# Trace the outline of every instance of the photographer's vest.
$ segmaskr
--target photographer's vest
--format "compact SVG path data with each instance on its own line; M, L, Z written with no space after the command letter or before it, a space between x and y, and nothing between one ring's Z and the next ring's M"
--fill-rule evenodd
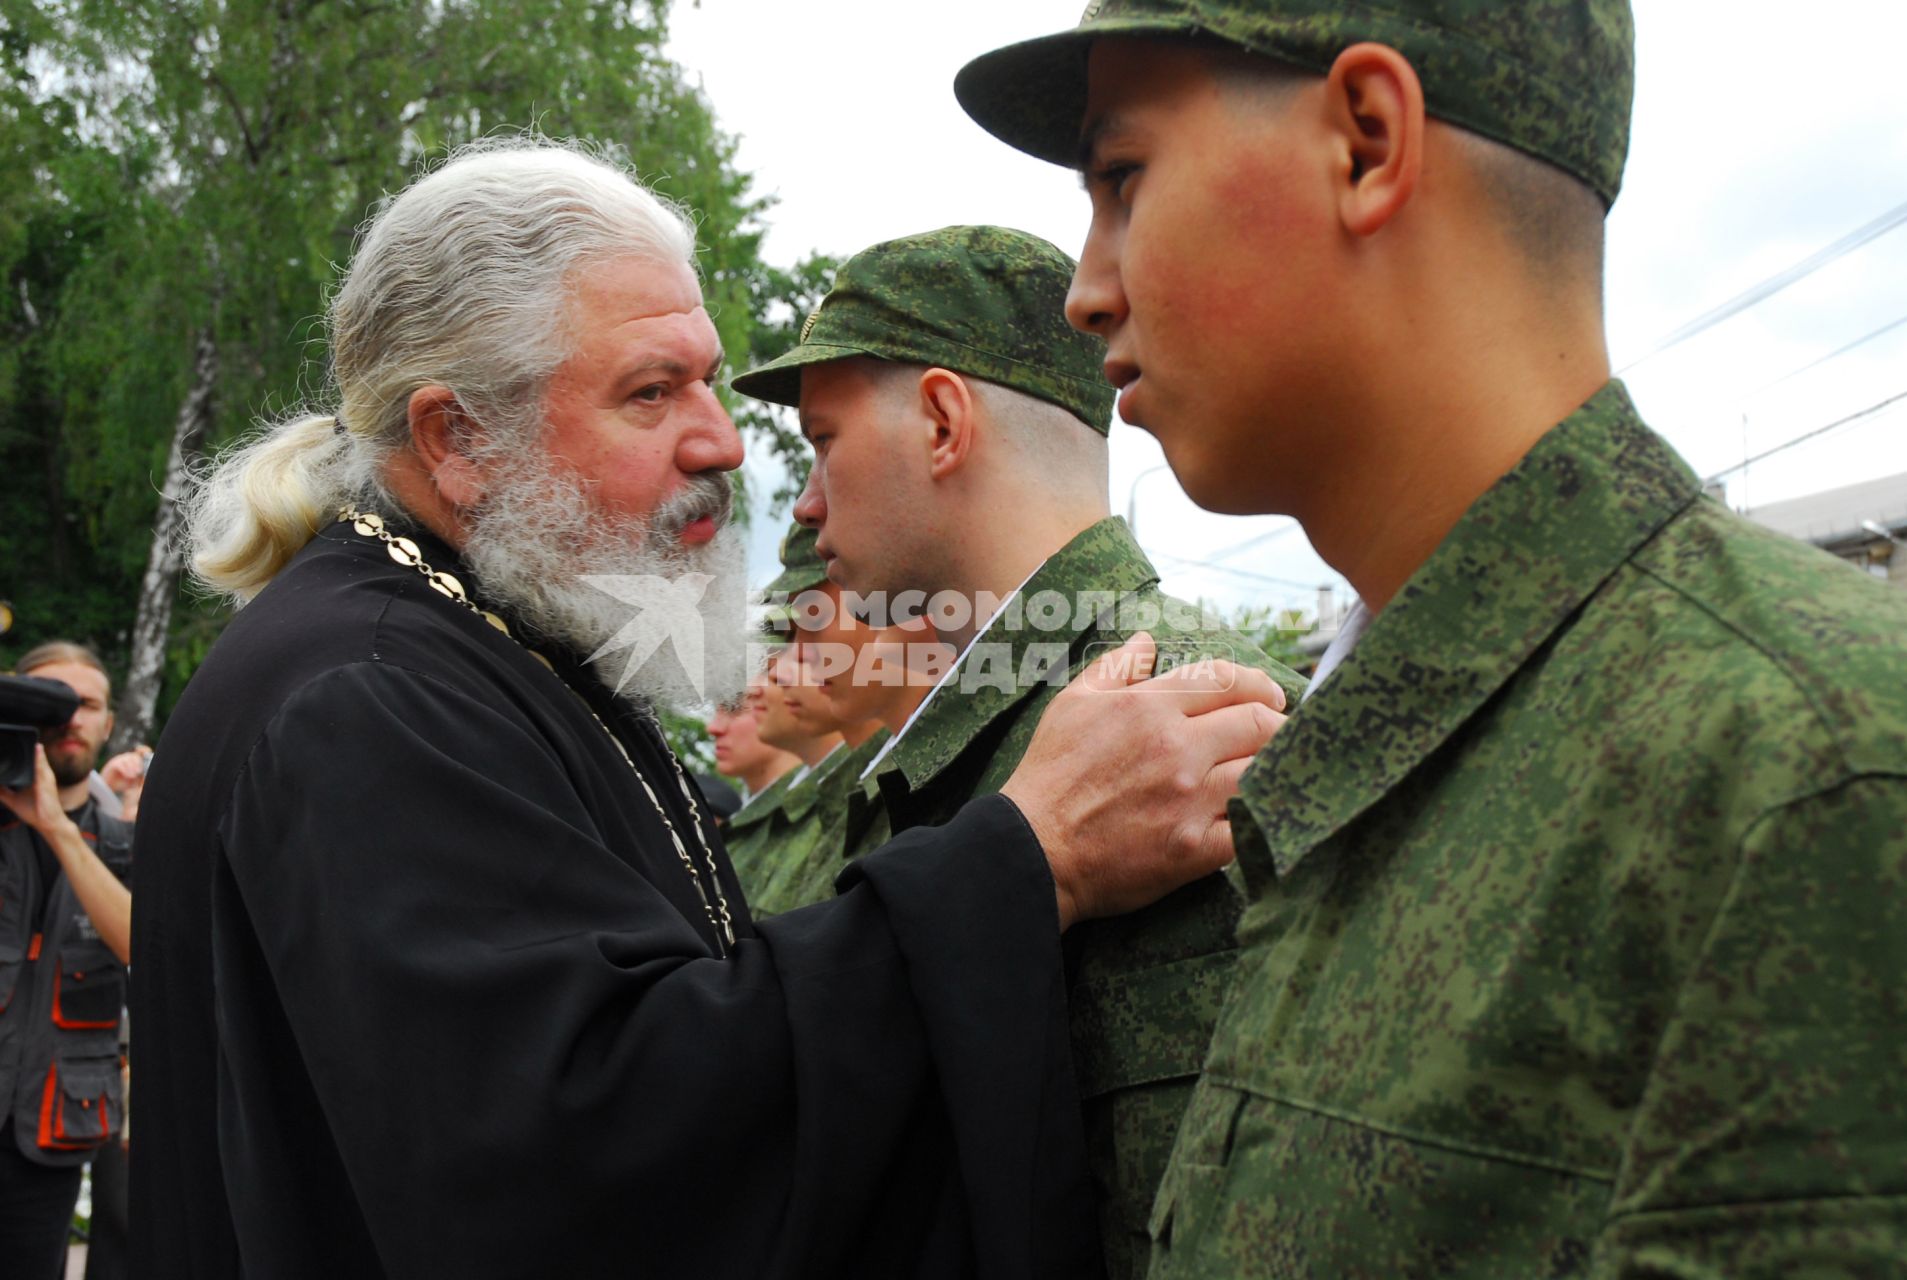
M17 1146L31 1159L46 1165L77 1166L118 1134L122 1122L123 1098L118 1035L127 974L85 914L65 874L43 884L39 835L21 822L0 823L0 1099L8 1103ZM101 812L92 800L73 815L83 835L109 869L123 881L129 877L132 827Z

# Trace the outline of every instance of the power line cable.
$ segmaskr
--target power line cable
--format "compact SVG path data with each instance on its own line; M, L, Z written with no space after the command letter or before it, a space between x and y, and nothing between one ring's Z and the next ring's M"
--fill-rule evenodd
M1708 477L1705 483L1711 484L1773 456L1880 412L1888 407L1907 399L1907 391L1903 391L1861 410L1778 445Z
M1619 377L1673 347L1758 304L1825 266L1902 225L1907 224L1907 204L1902 204L1879 218L1799 263L1761 282L1726 302L1697 317L1658 340L1655 344L1617 371Z
M1224 560L1260 545L1292 533L1301 528L1299 522L1294 519L1287 523L1212 554L1211 561L1215 562Z
M1903 316L1872 331L1840 348L1802 366L1749 393L1743 400L1752 400L1774 388L1837 358L1847 354L1873 340L1907 324L1907 316Z
M1199 561L1160 552L1158 558L1174 562L1183 568L1205 569L1246 580L1310 592L1315 592L1319 584L1283 579L1255 573L1205 561Z

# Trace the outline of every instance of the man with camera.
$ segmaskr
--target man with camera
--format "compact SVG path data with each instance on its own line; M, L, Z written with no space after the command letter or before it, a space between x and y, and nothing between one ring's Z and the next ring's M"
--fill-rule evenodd
M40 736L24 786L0 790L0 1020L0 1261L0 1271L29 1280L61 1275L65 1244L84 1162L117 1139L124 1111L118 1040L131 920L129 824L102 812L88 785L112 724L109 680L97 656L80 645L57 642L37 646L20 660L18 672L37 681L9 681L4 720L36 719Z

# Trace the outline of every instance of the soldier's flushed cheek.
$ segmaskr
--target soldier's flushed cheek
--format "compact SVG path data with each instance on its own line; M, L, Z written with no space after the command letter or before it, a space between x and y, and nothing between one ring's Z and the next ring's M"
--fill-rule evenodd
M1322 224L1295 175L1274 157L1245 158L1207 174L1204 183L1164 195L1127 236L1124 260L1125 283L1136 312L1150 302L1156 324L1170 324L1189 334L1263 332L1263 326L1289 320L1290 295L1277 282L1306 274Z

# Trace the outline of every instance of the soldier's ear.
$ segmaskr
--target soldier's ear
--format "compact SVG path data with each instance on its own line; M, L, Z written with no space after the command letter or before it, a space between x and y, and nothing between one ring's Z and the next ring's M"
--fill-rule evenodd
M974 445L976 403L971 390L962 376L944 368L931 367L921 374L918 383L920 407L930 428L929 451L929 475L937 481L951 476L967 463Z
M1339 218L1347 230L1358 236L1372 236L1388 225L1414 196L1421 173L1425 143L1426 116L1421 82L1407 58L1386 45L1366 42L1349 47L1338 56L1327 78L1328 127L1332 129Z
M413 453L440 495L457 509L473 506L482 498L484 487L476 469L464 452L475 428L451 389L438 385L428 385L413 392L407 407Z

